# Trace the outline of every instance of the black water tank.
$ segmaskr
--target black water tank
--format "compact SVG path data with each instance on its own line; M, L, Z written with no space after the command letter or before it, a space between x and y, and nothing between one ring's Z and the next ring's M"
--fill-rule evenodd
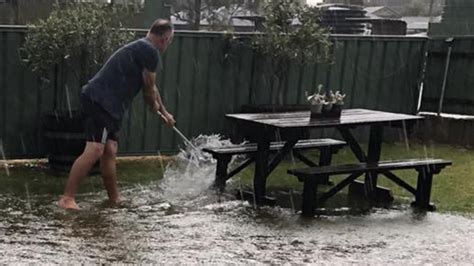
M320 10L320 25L329 28L331 34L365 34L367 30L366 24L362 21L357 21L357 19L363 20L369 18L366 16L366 12L361 6L338 4L328 4L319 6Z

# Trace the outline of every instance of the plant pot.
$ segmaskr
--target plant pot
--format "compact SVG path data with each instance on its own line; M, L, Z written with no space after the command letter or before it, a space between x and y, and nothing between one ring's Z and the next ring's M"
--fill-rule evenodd
M332 108L333 108L333 104L331 103L327 103L329 104L325 104L324 103L323 108L322 112L324 113L327 113L331 112Z
M83 152L85 145L85 138L83 126L83 118L80 111L74 111L70 113L66 111L58 111L54 112L43 114L43 133L48 159L48 163L54 168L60 168L62 169L70 167L78 156Z
M328 112L324 114L328 117L340 117L341 115L342 109L342 105L340 105L334 104L329 112Z
M311 118L315 118L322 117L323 115L323 106L322 104L318 104L316 105L310 105L310 116Z

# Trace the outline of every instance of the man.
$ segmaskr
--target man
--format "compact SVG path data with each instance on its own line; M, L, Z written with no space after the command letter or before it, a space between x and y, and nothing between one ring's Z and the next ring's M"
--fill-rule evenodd
M144 100L152 112L160 114L165 123L172 127L175 123L174 118L165 108L155 84L156 76L155 71L161 63L161 53L165 52L172 40L174 35L172 24L167 20L159 19L153 23L146 37L132 42L117 50L108 60L97 74L84 86L81 96L81 102L85 117L86 146L83 152L76 160L71 168L63 196L59 199L58 204L60 208L76 210L80 209L75 201L75 195L81 181L88 173L95 163L100 159L100 169L104 184L111 204L118 204L122 200L117 188L116 163L116 156L118 144L117 133L120 129L121 121L125 112L129 107L133 99L143 87Z

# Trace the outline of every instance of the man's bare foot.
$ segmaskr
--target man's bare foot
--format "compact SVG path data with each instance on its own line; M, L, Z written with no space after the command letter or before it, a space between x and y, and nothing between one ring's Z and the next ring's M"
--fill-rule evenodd
M74 198L66 196L61 196L58 202L58 206L63 209L68 210L80 210L79 206L76 203Z
M116 206L121 206L122 204L125 200L126 199L121 196L117 196L119 197L113 199L109 198L108 201L109 206L115 207Z

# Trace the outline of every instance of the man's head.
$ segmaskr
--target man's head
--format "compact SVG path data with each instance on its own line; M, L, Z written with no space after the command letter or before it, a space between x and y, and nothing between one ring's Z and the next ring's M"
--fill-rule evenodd
M164 52L172 41L174 34L173 26L169 20L161 19L157 19L151 26L147 35L147 37L160 52Z

